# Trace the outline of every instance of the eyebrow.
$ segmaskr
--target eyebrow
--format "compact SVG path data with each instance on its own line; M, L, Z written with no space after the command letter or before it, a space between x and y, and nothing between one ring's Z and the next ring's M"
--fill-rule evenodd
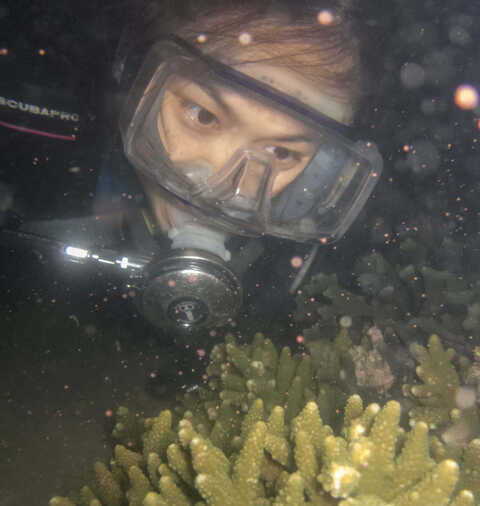
M195 80L192 80L193 83L198 89L220 105L225 111L230 111L230 107L224 102L220 94L216 88L206 83L200 83Z
M221 96L221 92L216 87L211 85L207 83L200 83L195 80L191 80L194 84L200 91L204 93L217 103L227 112L231 112L231 107L223 100ZM284 136L280 136L269 138L273 142L293 143L300 144L298 143L310 144L314 144L314 140L310 137L303 135L288 135Z

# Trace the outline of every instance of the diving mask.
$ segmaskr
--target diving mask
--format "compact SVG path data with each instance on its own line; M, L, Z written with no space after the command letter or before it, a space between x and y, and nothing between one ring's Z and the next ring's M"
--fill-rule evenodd
M382 159L373 143L349 140L347 127L268 85L215 60L174 36L154 45L148 54L127 99L121 120L121 129L125 152L133 166L190 207L193 216L204 224L235 234L251 236L265 234L301 242L335 240L342 236L361 210L379 178L382 168ZM258 117L262 125L268 124L268 131L255 131L255 120L246 129L241 112L249 110L249 119Z

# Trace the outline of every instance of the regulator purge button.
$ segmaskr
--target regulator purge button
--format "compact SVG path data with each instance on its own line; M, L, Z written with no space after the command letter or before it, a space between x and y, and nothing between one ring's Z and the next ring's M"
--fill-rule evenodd
M169 318L174 321L177 325L190 327L202 323L208 317L208 309L206 304L200 300L191 297L189 298L183 298L172 302L169 306L167 313Z

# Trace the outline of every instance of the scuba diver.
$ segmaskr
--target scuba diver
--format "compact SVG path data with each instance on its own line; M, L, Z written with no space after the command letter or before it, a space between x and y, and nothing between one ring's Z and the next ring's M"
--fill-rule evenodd
M346 2L297 2L260 0L240 2L196 2L179 9L162 2L124 30L115 58L114 73L121 95L120 139L114 139L98 179L92 215L65 219L31 220L2 230L2 242L19 241L52 251L69 261L116 272L129 288L142 296L137 299L141 314L154 325L191 331L230 323L243 306L255 305L253 293L260 292L272 311L280 309L268 286L258 286L259 270L270 269L271 255L283 249L297 252L291 269L273 270L273 282L282 300L297 291L320 247L341 238L363 208L381 174L382 160L373 142L355 139L353 123L363 97L365 77L361 59L357 29Z

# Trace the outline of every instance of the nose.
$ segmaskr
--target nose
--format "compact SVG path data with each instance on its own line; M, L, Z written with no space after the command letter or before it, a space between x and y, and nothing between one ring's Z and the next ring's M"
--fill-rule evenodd
M218 172L231 162L237 152L247 147L252 142L252 138L242 129L238 126L232 126L229 132L224 132L212 141L204 144L204 155L210 164L214 172Z
M251 153L246 153L240 160L232 172L234 196L232 203L237 207L243 210L259 210L264 200L264 196L268 190L270 170L265 161Z

